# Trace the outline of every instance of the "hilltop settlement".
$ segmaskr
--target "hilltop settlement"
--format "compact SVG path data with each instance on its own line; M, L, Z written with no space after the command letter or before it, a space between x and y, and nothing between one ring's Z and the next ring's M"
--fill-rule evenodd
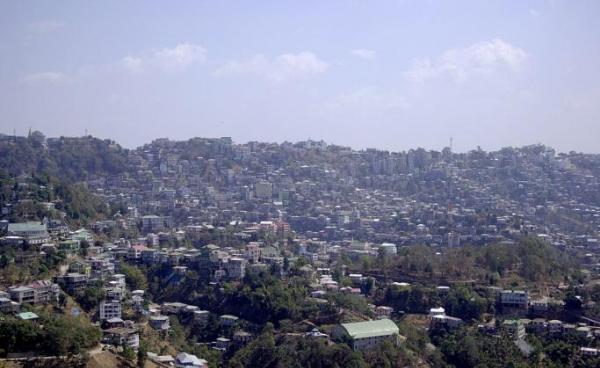
M547 146L537 145L486 152L479 148L466 153L417 149L398 153L374 149L356 150L319 141L237 144L229 138L195 138L185 141L159 139L133 150L91 136L48 138L36 131L25 137L0 134L0 363L12 366L245 367L600 367L600 155L556 152Z

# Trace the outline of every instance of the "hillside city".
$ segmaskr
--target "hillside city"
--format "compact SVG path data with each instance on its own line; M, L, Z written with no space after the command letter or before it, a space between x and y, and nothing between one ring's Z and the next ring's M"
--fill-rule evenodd
M480 148L457 154L450 146L439 151L416 148L401 153L375 149L358 150L321 141L236 143L230 138L157 139L136 149L125 149L115 141L91 137L47 137L35 130L26 136L0 135L0 366L178 367L600 367L600 155L557 151L541 144L487 152Z

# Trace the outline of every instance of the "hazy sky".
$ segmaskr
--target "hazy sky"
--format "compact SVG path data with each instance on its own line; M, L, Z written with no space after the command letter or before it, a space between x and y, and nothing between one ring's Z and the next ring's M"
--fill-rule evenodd
M130 148L160 137L176 138L231 136L236 142L318 139L359 148L371 147L402 150L420 146L438 150L449 144L452 135L457 152L474 148L495 149L505 146L544 143L563 151L600 152L600 1L255 1L4 1L0 1L0 132L25 134L31 126L49 136L90 134L111 138Z

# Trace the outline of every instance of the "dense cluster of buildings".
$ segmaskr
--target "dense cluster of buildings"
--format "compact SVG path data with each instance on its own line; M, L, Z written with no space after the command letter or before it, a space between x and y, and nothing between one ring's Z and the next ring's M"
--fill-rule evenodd
M17 313L21 304L55 303L61 290L72 293L92 283L102 285L104 298L99 305L96 318L103 326L105 344L139 346L139 326L122 319L125 305L146 316L150 327L160 332L171 329L169 316L175 315L195 321L207 321L212 312L176 301L149 306L143 290L128 290L124 275L119 273L119 264L170 267L173 278L183 277L191 270L210 282L241 281L247 274L267 269L281 276L300 258L308 261L298 271L311 282L310 298L323 305L329 293L364 295L369 279L358 273L347 272L348 285L335 281L330 267L345 258L357 262L366 257L392 257L403 247L422 243L438 249L493 243L511 244L524 235L533 235L554 246L567 250L582 249L588 253L586 266L591 274L600 273L600 177L588 163L593 158L575 153L559 154L544 146L505 149L489 153L479 150L457 155L447 148L440 152L419 149L401 153L373 150L360 151L313 141L277 144L256 143L234 144L229 138L194 139L182 143L161 139L124 154L129 170L116 173L95 173L86 182L87 187L112 208L122 209L109 218L93 222L87 229L70 230L65 221L56 219L22 223L0 222L1 244L37 246L44 254L65 253L68 263L53 279L12 286L0 295L1 311ZM402 339L392 318L394 310L386 305L370 305L374 320L337 325L329 336L316 329L307 335L350 341L352 349L363 351L375 348L385 341L399 343ZM593 327L569 325L552 319L506 319L501 327L521 339L526 332L553 335L573 333L594 337L599 334ZM497 303L505 314L536 313L543 315L549 304L544 298L533 299L527 290L494 290ZM429 314L429 329L455 329L467 322L446 314L444 308L432 308ZM226 351L231 344L245 344L254 336L244 330L218 338L210 347ZM153 360L170 362L180 366L204 366L207 362L187 353L172 357L152 355ZM238 324L237 316L219 315L219 324L225 328ZM13 203L0 208L3 214L10 213ZM26 176L17 180L21 187L29 185ZM48 141L49 150L57 142Z

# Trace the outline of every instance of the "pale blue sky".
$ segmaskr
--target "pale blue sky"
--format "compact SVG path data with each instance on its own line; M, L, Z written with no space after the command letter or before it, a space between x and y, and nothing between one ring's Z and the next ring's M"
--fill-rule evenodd
M51 136L91 134L111 138L130 148L160 137L184 139L194 136L231 136L236 141L295 141L309 138L361 148L369 147L403 150L419 146L439 150L448 144L451 135L458 152L479 146L493 150L504 146L544 143L563 151L600 152L600 21L600 1L511 1L145 1L0 1L0 132L25 134L30 127Z

